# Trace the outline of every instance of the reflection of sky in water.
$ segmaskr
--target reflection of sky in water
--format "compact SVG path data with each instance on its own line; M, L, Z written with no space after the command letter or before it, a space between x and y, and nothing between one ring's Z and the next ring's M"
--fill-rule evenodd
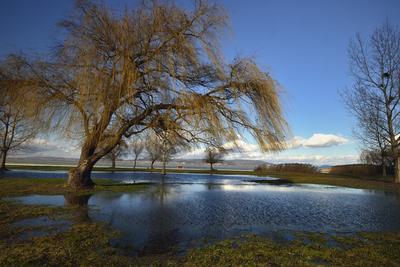
M175 173L168 173L165 177L161 173L141 172L96 172L98 171L92 173L92 179L101 178L106 178L126 183L141 182L159 182L163 180L166 183L207 183L230 184L241 184L250 183L246 180L263 180L267 179L276 180L277 178L253 176L251 175L223 175L197 174ZM67 178L67 171L46 171L16 170L6 173L7 177L30 178Z
M85 216L80 217L104 222L121 231L122 235L119 244L132 246L137 253L162 252L168 251L175 247L178 251L190 246L191 242L203 238L211 240L227 238L240 233L257 233L266 234L281 231L311 231L331 233L349 233L363 231L400 231L400 202L397 195L358 189L319 185L289 185L241 184L221 184L206 183L202 184L159 184L151 186L143 193L122 193L100 192L90 196ZM26 203L64 205L65 201L63 196L34 196L16 198Z
M28 196L19 197L11 198L7 198L10 199L15 199L19 202L21 202L27 204L32 204L36 205L40 204L47 205L55 205L59 206L64 205L64 196L60 195L32 195Z
M326 185L306 184L298 184L274 185L263 184L255 185L252 184L246 185L225 184L220 186L221 189L225 191L250 191L257 192L262 191L267 192L272 191L277 192L296 192L300 191L304 193L309 192L309 193L346 194L376 194L380 192L375 192L371 190L360 189L335 186Z

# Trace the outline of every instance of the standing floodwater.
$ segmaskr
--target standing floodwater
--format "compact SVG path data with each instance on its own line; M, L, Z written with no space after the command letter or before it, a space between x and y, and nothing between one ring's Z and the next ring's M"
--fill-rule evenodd
M188 183L189 178L183 183L154 184L142 193L115 193L107 192L97 193L77 202L83 205L87 204L86 214L80 216L93 221L102 221L123 233L115 244L131 247L134 252L142 254L175 250L179 251L191 246L200 240L219 240L243 233L272 234L278 232L290 232L305 231L331 233L354 233L362 231L400 231L400 200L397 195L373 191L321 185L265 185L246 182L239 183L238 176L224 176L215 179L218 183L213 183L209 176L204 176L194 183ZM68 199L64 196L44 196L34 195L17 198L25 203L63 205L75 200ZM171 179L177 179L175 174ZM240 177L244 180L250 177Z

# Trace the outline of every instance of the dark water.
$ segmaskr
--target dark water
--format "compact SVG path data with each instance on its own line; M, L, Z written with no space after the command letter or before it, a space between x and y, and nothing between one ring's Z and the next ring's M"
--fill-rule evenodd
M132 252L139 254L156 253L173 251L179 253L189 247L195 246L202 240L212 241L231 237L244 233L253 233L269 235L279 232L307 231L339 234L366 231L400 231L400 200L397 195L381 192L322 185L267 185L244 182L255 178L250 176L221 176L178 174L167 176L166 180L170 183L153 185L143 193L120 193L100 192L84 198L65 196L43 196L35 195L17 198L24 203L62 205L79 204L83 206L77 214L76 221L101 221L122 232L122 238L116 241L116 245L129 246ZM137 180L156 181L158 176L142 173L137 174L115 173L121 181L132 179ZM120 178L125 175L131 178ZM176 179L180 183L173 183Z

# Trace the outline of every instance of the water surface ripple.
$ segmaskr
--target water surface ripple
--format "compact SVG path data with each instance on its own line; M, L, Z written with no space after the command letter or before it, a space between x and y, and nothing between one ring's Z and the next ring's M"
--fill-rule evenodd
M189 247L198 240L215 240L227 238L243 233L271 234L277 232L307 231L329 233L354 233L362 231L400 231L400 201L398 195L384 192L322 185L293 184L289 185L276 185L256 184L248 181L258 177L215 175L173 174L167 176L163 182L150 186L148 190L140 193L121 193L101 192L94 194L79 202L87 207L78 219L104 222L123 233L117 243L132 247L137 253L153 253L169 251L175 249L179 251ZM24 203L60 205L70 204L72 200L62 196L49 196L31 195L17 198ZM125 181L160 181L159 174L134 173L115 173L114 179Z

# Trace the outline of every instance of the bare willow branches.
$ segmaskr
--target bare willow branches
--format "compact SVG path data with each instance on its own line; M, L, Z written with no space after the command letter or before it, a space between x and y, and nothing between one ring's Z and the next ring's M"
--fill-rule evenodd
M211 5L204 1L196 1L192 10L186 10L168 2L157 1L144 3L134 10L128 10L120 14L113 13L105 6L83 1L78 4L74 16L60 24L69 34L57 51L53 61L47 62L40 61L28 63L38 80L40 91L52 121L65 126L64 130L74 131L82 137L82 150L79 165L70 175L70 185L79 188L91 183L90 170L97 161L115 147L123 136L128 137L153 129L167 129L180 139L189 142L207 142L211 140L220 143L226 140L235 140L238 134L249 131L265 151L280 149L285 134L286 124L282 115L276 83L269 75L260 70L253 61L245 59L237 59L231 64L224 64L217 40L226 23L226 15L218 5ZM167 116L171 121L165 124Z

